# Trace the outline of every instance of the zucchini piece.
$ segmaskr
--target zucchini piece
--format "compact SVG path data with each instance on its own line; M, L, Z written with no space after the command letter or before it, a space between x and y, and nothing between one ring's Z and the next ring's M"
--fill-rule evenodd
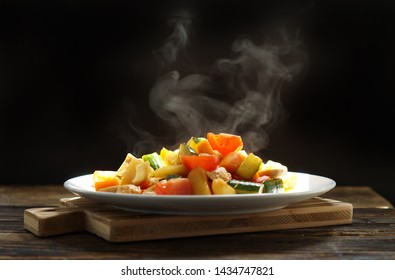
M189 146L196 151L196 145L200 142L206 140L205 138L201 137L191 137L186 144L187 145Z
M206 138L202 137L192 137L193 140L196 144L202 141L207 140Z
M264 191L267 193L280 193L284 192L284 185L282 180L280 179L270 179L263 182L264 187Z
M148 161L151 167L155 170L159 168L164 167L164 164L161 158L157 152L154 152L154 153L143 155L142 158L144 161Z
M256 174L259 169L259 168L262 163L262 159L252 153L250 153L241 164L237 170L236 169L236 174L241 178L244 180L251 180L255 174Z
M240 194L259 193L260 189L263 188L263 184L261 183L252 182L233 179L228 182L228 184L231 186L236 190L236 193Z
M181 145L180 143L179 150L179 155L196 155L196 156L198 155L196 151L190 146L188 144L182 143Z
M178 174L173 174L166 176L165 180L168 180L178 178L182 178L182 176Z

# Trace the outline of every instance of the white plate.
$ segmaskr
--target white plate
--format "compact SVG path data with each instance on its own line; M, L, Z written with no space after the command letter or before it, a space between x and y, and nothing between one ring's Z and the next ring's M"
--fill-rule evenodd
M70 179L64 183L65 188L74 193L82 197L132 211L139 212L157 214L188 215L203 215L234 214L253 213L276 210L297 202L321 195L334 188L336 184L334 180L324 177L302 173L297 173L297 183L295 187L292 191L286 193L272 194L249 194L227 195L214 195L210 196L200 195L145 195L123 194L100 192L96 192L93 186L92 174L77 177Z

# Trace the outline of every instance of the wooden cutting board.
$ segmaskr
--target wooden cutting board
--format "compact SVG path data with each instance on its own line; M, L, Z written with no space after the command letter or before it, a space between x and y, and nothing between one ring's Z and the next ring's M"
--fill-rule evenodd
M268 212L249 214L205 216L178 216L146 214L136 213L118 209L79 197L61 199L61 207L26 209L24 213L24 224L25 228L38 236L43 237L82 231L88 231L110 242L124 242L197 236L238 233L279 230L346 224L352 223L353 208L352 204L318 197L294 204L282 209Z

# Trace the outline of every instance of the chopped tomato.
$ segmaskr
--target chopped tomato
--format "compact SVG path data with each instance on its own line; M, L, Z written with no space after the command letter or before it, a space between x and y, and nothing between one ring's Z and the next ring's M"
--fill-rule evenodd
M142 189L148 189L146 188L150 187L151 182L148 180L147 180L143 182L139 185Z
M241 150L243 147L243 142L241 137L237 135L230 134L224 133L215 134L210 132L207 133L207 138L213 149L218 151L223 155L225 156L230 153L233 152Z
M155 183L155 193L158 195L193 195L192 186L190 182L189 179L185 178L173 178L175 179L163 180Z
M181 160L184 165L188 170L192 170L194 168L199 166L207 171L213 171L217 167L219 162L219 158L216 155L202 154L198 156L190 155L181 155Z

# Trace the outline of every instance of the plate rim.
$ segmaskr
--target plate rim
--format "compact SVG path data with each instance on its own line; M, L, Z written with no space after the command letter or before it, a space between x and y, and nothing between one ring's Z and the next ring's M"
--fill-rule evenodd
M285 198L297 201L279 203L276 209L285 207L294 203L298 202L321 195L336 187L336 182L330 178L318 175L300 172L290 172L300 176L305 176L309 178L315 178L321 180L325 180L325 184L319 186L313 190L308 189L299 191L282 193L270 194L265 193L261 194L218 195L151 195L129 194L122 194L102 192L97 192L91 184L92 190L81 187L74 181L83 180L89 180L88 177L92 177L92 173L71 178L64 182L64 187L69 191L79 196L112 206L119 208L124 208L124 201L155 203L160 204L160 202L169 202L174 200L178 200L184 203L204 201L206 203L228 203L236 201L240 202L245 201L256 202L257 199L262 202L272 200L271 202L278 201ZM219 213L215 209L211 211L209 210L201 212L190 212L183 210L172 210L166 211L166 209L158 210L146 210L151 208L146 206L145 209L126 207L126 210L146 213L165 214L188 215L194 214L199 215L214 215ZM249 211L248 207L242 211L218 211L222 214L249 213L271 211L263 207L260 211L255 208ZM119 201L114 204L114 199ZM157 209L158 205L153 205L156 207Z

